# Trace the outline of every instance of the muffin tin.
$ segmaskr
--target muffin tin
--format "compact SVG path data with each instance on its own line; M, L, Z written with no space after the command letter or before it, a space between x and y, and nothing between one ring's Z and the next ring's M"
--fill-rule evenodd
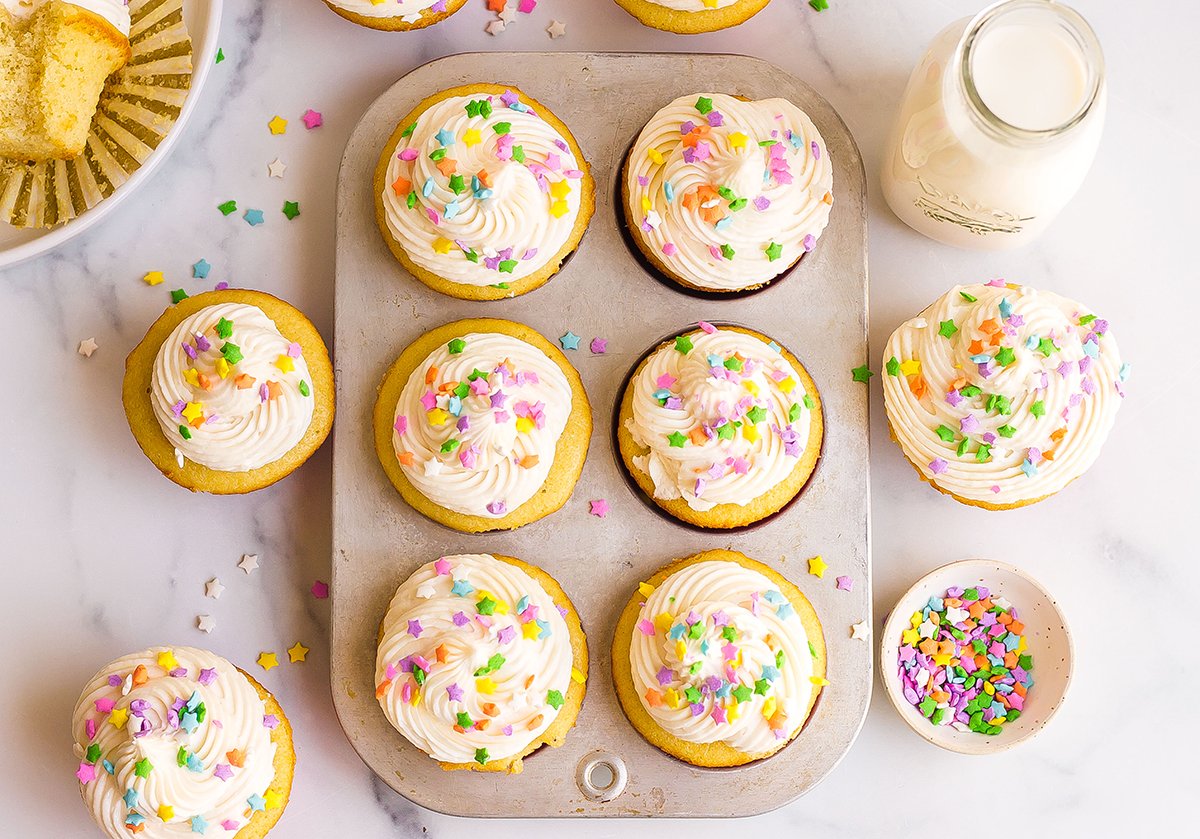
M871 645L850 638L850 625L871 616L867 388L851 381L850 370L868 357L865 191L862 160L845 124L827 102L801 81L760 59L718 55L586 53L489 53L456 55L426 64L404 77L369 108L347 144L338 186L335 368L339 386L334 448L332 690L341 725L357 752L385 783L418 805L451 815L512 817L621 816L748 816L780 807L813 787L839 762L856 737L870 701L873 658ZM593 654L584 707L564 746L532 754L519 776L444 771L389 726L374 697L374 660L378 626L394 590L415 568L441 554L495 551L540 564L561 583L578 608ZM371 418L377 385L396 356L423 331L454 319L491 315L526 323L553 341L569 330L581 336L580 349L565 353L581 374L594 410L591 450L573 497L561 511L513 532L471 535L444 528L408 507L388 481L374 453ZM597 208L580 247L562 271L543 288L515 299L476 304L436 294L407 274L388 250L375 224L372 173L387 138L405 113L434 90L475 81L509 82L545 103L569 126L585 152L597 184ZM830 680L804 730L791 744L769 760L730 770L700 769L672 759L643 740L624 717L614 694L608 650L617 617L637 583L670 560L720 546L768 563L801 587L823 620ZM834 213L817 246L786 280L751 296L714 302L684 294L654 278L623 242L618 177L625 151L646 120L673 97L701 92L702 87L757 98L785 96L810 113L835 161ZM635 362L662 337L701 320L743 322L788 346L809 369L822 395L827 422L823 458L799 501L767 522L736 533L698 532L656 512L631 490L613 451L611 428L623 382ZM830 565L823 580L807 574L807 559L820 553ZM604 520L589 514L589 500L603 498L612 506ZM608 338L608 353L593 356L587 346L595 336ZM838 575L852 578L851 592L834 587Z

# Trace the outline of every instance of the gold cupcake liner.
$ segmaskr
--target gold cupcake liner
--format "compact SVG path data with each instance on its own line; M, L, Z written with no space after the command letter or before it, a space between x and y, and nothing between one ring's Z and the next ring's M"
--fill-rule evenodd
M125 66L110 77L105 85L84 151L76 159L38 162L0 161L0 218L17 228L49 228L67 222L99 204L127 182L165 138L177 120L191 84L192 44L183 17L182 0L130 0L131 27L130 34L131 58Z

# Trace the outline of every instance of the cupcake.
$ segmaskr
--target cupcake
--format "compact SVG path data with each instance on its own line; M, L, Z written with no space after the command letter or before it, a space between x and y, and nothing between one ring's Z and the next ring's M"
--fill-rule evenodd
M622 172L622 198L628 229L639 250L660 274L690 289L711 292L739 292L762 287L787 271L812 249L828 223L832 204L832 167L823 139L807 115L786 99L749 101L723 93L680 97L656 113L644 127L628 153Z
M670 563L640 585L619 618L613 642L614 679L620 704L632 724L652 745L685 762L702 767L737 766L775 754L800 732L826 682L826 651L820 621L808 600L795 585L767 566L732 550L710 550Z
M622 462L637 485L661 509L683 522L706 528L732 528L750 525L782 509L800 492L817 466L823 437L823 413L816 385L793 354L759 333L738 326L716 327L701 321L699 328L662 343L640 362L628 380L619 409L617 435Z
M80 760L76 774L84 802L103 834L116 839L137 835L150 839L216 834L244 839L262 839L278 822L289 799L295 763L291 725L273 696L252 678L218 655L200 649L156 647L117 659L97 673L86 686L75 709L72 724L76 755Z
M586 458L592 426L590 405L579 376L560 350L527 326L498 319L467 319L432 329L407 348L391 366L380 386L374 413L375 451L394 486L416 511L457 531L472 532L513 529L555 512L569 499Z
M334 380L328 353L319 333L303 314L283 301L263 292L229 289L186 298L166 309L127 358L122 397L130 426L142 451L168 478L189 489L219 494L245 493L268 486L291 473L314 453L329 433L334 413Z
M130 56L130 13L125 0L3 0L0 4L0 150L0 157L24 161L36 161L74 158L83 151L103 86L108 76L125 65Z
M716 31L741 24L763 9L770 0L615 0L620 6L646 26L680 34L695 34Z
M445 556L420 568L396 591L381 625L376 667L376 696L388 720L408 741L440 763L443 769L520 773L523 758L544 745L560 746L579 713L584 696L588 659L587 644L577 613L558 583L547 572L509 556L480 555Z
M445 20L465 5L466 0L324 0L330 9L343 18L372 29L388 31L405 31L424 28Z
M374 179L377 221L388 247L411 274L436 291L467 300L492 300L524 294L546 283L578 245L594 209L594 185L580 148L566 126L543 105L512 87L489 84L472 84L447 89L424 100L401 121L384 148Z
M1055 494L1086 471L1095 460L1114 423L1128 372L1108 323L1085 306L1055 294L997 280L989 283L954 287L915 318L901 325L891 336L884 351L884 399L891 435L923 480L964 504L995 510L1026 506Z

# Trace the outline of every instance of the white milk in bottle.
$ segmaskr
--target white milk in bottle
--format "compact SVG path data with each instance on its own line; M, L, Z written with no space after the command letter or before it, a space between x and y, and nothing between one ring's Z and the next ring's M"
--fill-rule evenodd
M1051 0L1005 0L940 32L912 74L885 153L881 178L885 199L898 217L914 229L936 240L966 248L997 249L1025 244L1040 234L1077 190L1093 160L1102 129L1105 105L1104 67L1099 43L1086 21L1071 9Z

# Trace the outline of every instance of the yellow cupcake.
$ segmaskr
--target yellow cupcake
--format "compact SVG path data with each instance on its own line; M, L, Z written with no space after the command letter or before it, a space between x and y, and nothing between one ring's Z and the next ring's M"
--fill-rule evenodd
M263 292L232 289L202 293L170 306L127 357L122 396L127 419L141 450L164 475L188 489L219 494L239 494L263 488L287 476L317 450L328 434L334 417L334 378L327 350L316 329L302 313L283 301Z
M620 6L646 26L679 34L697 34L720 30L741 24L762 10L770 0L615 0Z
M614 680L620 704L632 724L652 745L685 762L702 767L731 767L771 756L800 733L826 683L826 650L820 620L801 590L772 569L740 553L726 550L710 550L670 563L639 585L620 616L614 635L612 653ZM720 664L714 664L713 647L721 649Z
M551 280L580 242L594 209L594 184L582 152L568 128L547 107L512 86L479 83L450 88L426 98L401 120L383 149L373 178L377 223L388 246L406 270L435 291L467 300L493 300L525 294Z
M823 411L816 385L797 358L762 334L740 327L704 326L662 343L637 365L627 384L620 405L617 434L622 462L638 486L657 506L677 519L698 527L724 529L747 526L778 512L804 488L819 460L823 436Z
M465 0L398 0L325 0L327 6L339 16L365 27L385 31L407 31L425 28L447 19L465 5Z

